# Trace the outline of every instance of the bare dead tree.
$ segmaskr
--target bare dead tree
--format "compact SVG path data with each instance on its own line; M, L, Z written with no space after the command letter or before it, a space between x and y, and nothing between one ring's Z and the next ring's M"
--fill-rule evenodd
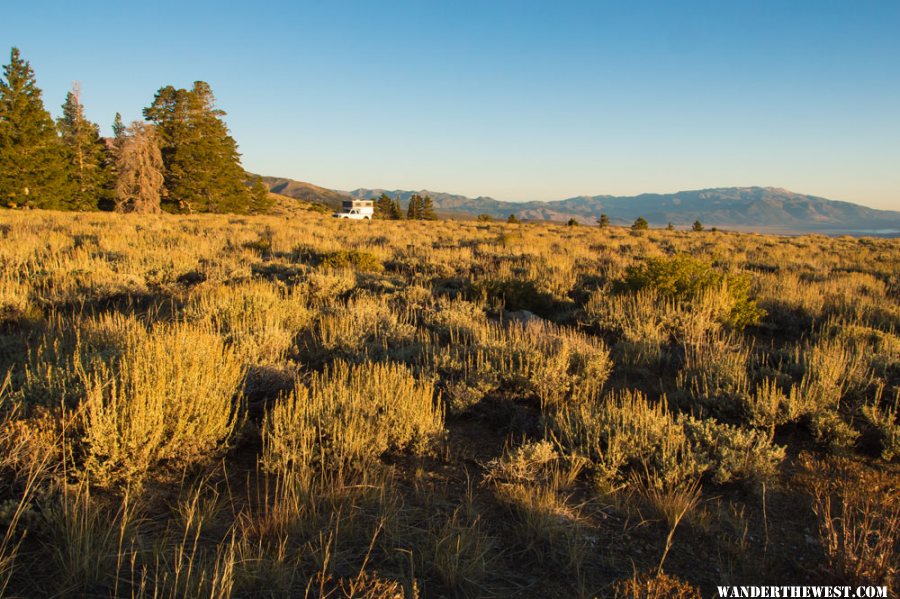
M123 212L159 213L161 196L163 189L163 163L153 125L139 121L135 121L127 128L116 158L118 176L116 184L116 211Z

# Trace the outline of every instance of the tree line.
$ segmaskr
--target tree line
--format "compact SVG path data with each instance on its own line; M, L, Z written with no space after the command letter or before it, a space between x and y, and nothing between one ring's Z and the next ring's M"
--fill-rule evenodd
M240 163L238 148L223 119L225 113L216 107L213 92L208 84L197 80L190 89L160 88L149 107L143 109L144 120L125 125L119 113L115 114L112 139L102 138L98 124L87 120L77 84L62 104L62 115L54 122L45 105L32 68L15 47L11 49L9 65L4 65L0 86L0 206L62 210L113 210L125 212L167 212L178 213L211 212L254 213L266 211L271 204L266 187L258 177L250 182Z
M410 198L405 217L408 220L437 220L437 216L435 210L432 198L428 195L422 196L418 194L413 194ZM387 220L400 220L404 219L404 213L400 203L399 197L393 199L384 192L381 196L374 201L375 218Z
M630 227L633 231L642 231L650 229L649 223L644 217L639 216ZM607 214L601 214L596 222L600 228L605 228L610 226L611 222ZM701 221L698 219L691 225L691 230L695 232L703 232L705 229ZM666 229L670 231L674 230L674 226L671 222L667 224ZM716 227L711 230L716 231Z

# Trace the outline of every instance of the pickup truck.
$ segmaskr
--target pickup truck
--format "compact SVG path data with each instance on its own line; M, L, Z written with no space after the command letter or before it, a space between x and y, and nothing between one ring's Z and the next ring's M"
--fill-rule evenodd
M333 214L333 217L341 219L362 220L371 220L374 215L374 202L371 200L347 199L342 202L342 210Z
M363 220L371 220L373 215L362 212L358 209L352 209L348 211L337 212L333 213L333 217L342 219Z

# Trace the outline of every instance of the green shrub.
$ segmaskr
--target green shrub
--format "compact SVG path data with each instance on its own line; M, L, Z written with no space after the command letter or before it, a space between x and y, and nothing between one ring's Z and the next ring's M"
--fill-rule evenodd
M705 292L720 290L725 290L731 301L728 320L728 324L739 329L749 325L756 324L765 313L751 296L751 278L746 274L728 274L715 269L710 263L685 254L681 254L667 258L652 258L639 265L628 267L624 278L617 286L618 290L635 292L645 289L656 289L661 295L673 298L677 301L690 303L700 300Z
M445 383L442 394L450 414L457 415L464 413L482 401L485 397L496 389L498 384L497 375L490 373L482 373L472 372L467 377L456 380L452 380Z
M719 484L748 479L767 479L773 476L785 456L785 448L771 443L768 436L765 432L717 423L711 419L700 420L689 416L679 419L698 459L706 463L714 483Z
M824 410L811 415L810 424L813 434L817 442L831 449L838 450L850 449L855 445L860 433L844 420L836 410Z
M380 272L384 270L384 266L380 260L373 254L369 252L355 249L349 250L341 250L319 254L318 258L319 262L319 266L334 269L352 268L359 271L366 272Z

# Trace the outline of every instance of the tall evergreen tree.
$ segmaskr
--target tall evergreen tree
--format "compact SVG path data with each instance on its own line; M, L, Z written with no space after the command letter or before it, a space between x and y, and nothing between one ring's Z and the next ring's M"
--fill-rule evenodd
M598 220L597 219L597 224L602 228L607 228L610 224L610 220L607 214L601 214Z
M121 150L121 146L125 141L126 128L124 124L120 113L116 112L112 128L113 133L112 146L112 150L113 158L115 159L117 153Z
M391 219L396 220L403 220L403 213L399 198L399 196L394 199L391 205Z
M123 122L121 114L118 112L116 112L113 123L112 127L114 139L117 139L124 136L125 130L125 126Z
M10 63L3 68L3 76L0 80L0 200L4 205L25 206L53 209L71 209L72 184L68 176L65 148L58 136L52 118L43 105L41 90L37 87L34 73L29 63L23 60L17 48L11 48Z
M269 194L269 190L261 177L257 175L253 179L249 184L250 200L248 206L247 212L251 214L262 214L267 212L272 208L274 201Z
M374 206L375 218L385 220L390 220L395 218L393 207L393 203L390 197L386 193L382 193L374 202Z
M144 110L144 117L156 126L165 169L166 196L162 208L171 212L227 212L246 213L254 210L264 203L261 194L246 185L247 176L241 165L236 142L230 135L222 117L226 114L215 106L215 99L209 84L198 80L190 90L165 86L158 91L151 106Z
M433 201L430 195L426 195L421 201L420 205L421 209L420 218L424 220L437 220L437 216L435 212Z
M118 169L120 158L122 153L127 139L126 135L127 129L119 112L116 112L112 126L113 137L107 144L108 148L107 155L109 159L109 169L112 182L112 202L108 204L101 202L100 207L101 210L114 210L118 208L118 200L116 187L118 183L119 175Z
M416 220L421 218L422 206L422 198L417 194L413 194L410 198L408 207L407 212L407 219L412 220Z
M76 85L67 95L63 106L63 114L56 123L63 142L67 149L70 175L74 182L74 188L70 203L72 208L84 210L95 209L108 203L112 195L112 176L108 151L100 135L98 126L86 119L84 109L80 101L79 89Z

